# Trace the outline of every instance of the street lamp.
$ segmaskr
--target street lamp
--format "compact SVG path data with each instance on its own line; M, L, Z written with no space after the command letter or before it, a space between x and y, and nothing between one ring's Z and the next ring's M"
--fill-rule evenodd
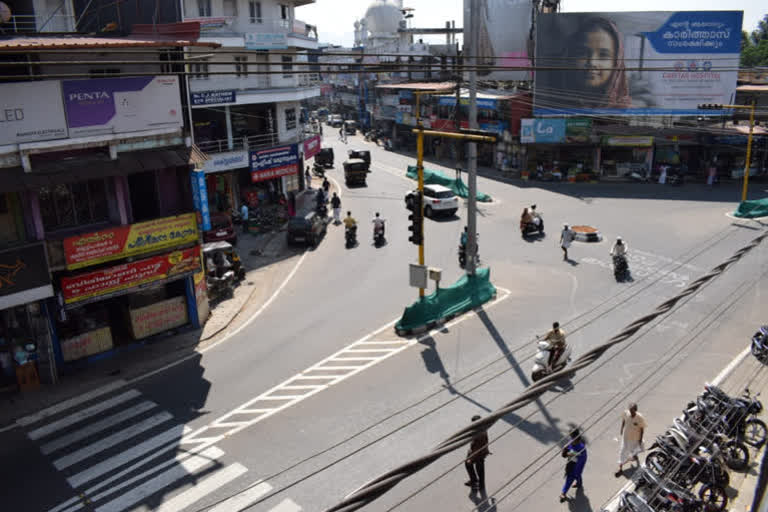
M749 132L745 164L744 179L742 193L742 201L746 201L747 197L748 183L751 164L751 151L753 135L754 121L755 107L756 103L754 99L753 99L750 105L732 105L710 104L698 105L698 109L709 110L736 109L749 109L750 113Z

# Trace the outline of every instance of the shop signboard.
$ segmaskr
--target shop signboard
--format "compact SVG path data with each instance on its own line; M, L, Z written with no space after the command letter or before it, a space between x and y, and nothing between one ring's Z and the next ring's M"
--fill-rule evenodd
M654 136L602 136L602 143L604 146L623 147L649 147L653 145Z
M414 98L414 93L410 90L404 89L406 90L399 90L398 93L398 98L401 100L410 100Z
M62 91L70 136L86 136L182 127L183 117L178 77L174 76L149 77L97 78L82 80L62 80Z
M60 344L62 353L62 357L64 361L71 361L92 355L104 352L113 348L113 340L110 327L106 326L82 333L70 338L61 340Z
M306 139L303 143L304 160L314 157L317 153L318 154L321 148L321 137L318 135Z
M496 111L498 106L498 100L493 98L477 98L477 105L478 109L491 110ZM456 100L455 96L441 96L438 101L441 106L456 106ZM460 100L460 105L464 107L469 107L469 98L462 97Z
M67 268L71 270L105 262L171 248L196 242L198 237L196 214L190 213L181 215L157 219L125 226L116 227L66 238L63 243Z
M45 250L42 243L0 251L0 310L54 296Z
M566 119L521 119L521 128L520 139L521 143L558 143L565 141L566 127Z
M527 51L532 23L532 2L528 0L463 0L463 27L471 27L471 5L479 16L478 49L470 52L478 57L477 63L481 66L522 67L531 65ZM530 70L485 70L480 68L477 76L487 80L529 80Z
M250 160L251 176L252 182L256 182L268 180L279 177L298 173L299 168L298 165L299 158L298 151L298 144L291 144L267 149L252 151L250 153Z
M206 173L213 173L247 167L248 165L248 155L247 151L235 151L209 155L210 157L203 166L202 170Z
M203 231L207 231L211 229L211 219L208 201L207 183L204 171L195 170L191 172L191 180L193 200L195 209L198 214L198 221Z
M61 82L54 80L45 80L0 84L0 145L23 143L66 138L68 134L66 119L61 99Z
M568 118L566 121L566 126L565 141L569 143L586 143L590 141L590 138L592 126L592 119L576 118Z
M180 275L200 270L200 245L190 248L111 267L105 269L73 276L61 278L61 291L65 304L71 304L88 299L113 293Z
M236 90L216 90L212 91L189 92L192 106L204 105L227 104L231 104L236 103Z
M182 295L158 302L141 308L133 309L129 311L132 333L135 340L142 339L167 330L184 325L189 322L188 315L186 297Z
M268 50L287 49L287 33L245 33L245 48L251 50Z
M700 104L729 104L736 88L741 41L742 11L690 11L683 12L548 13L537 16L536 64L545 68L536 72L534 88L534 115L590 114L631 115L726 115L727 111L699 111ZM591 56L601 51L601 58L595 63Z

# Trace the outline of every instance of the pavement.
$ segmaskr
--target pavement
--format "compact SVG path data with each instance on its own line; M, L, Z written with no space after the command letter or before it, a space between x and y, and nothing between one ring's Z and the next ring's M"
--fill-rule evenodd
M492 302L419 337L397 337L392 326L418 293L408 286L408 265L417 261L417 248L408 242L408 221L402 198L415 184L403 175L411 157L379 149L356 136L346 144L327 139L341 161L347 148L371 149L373 164L367 187L342 188L342 210L351 210L361 226L358 246L346 250L341 226L331 226L319 246L262 268L285 265L272 286L280 292L245 301L240 318L204 347L175 352L170 365L150 373L113 375L115 388L84 386L75 397L24 419L0 434L0 477L6 491L4 506L11 510L180 512L238 510L270 511L325 510L366 482L433 447L467 424L474 413L484 415L515 398L529 384L535 337L557 319L565 329L576 356L601 343L728 258L765 229L760 223L727 218L740 195L737 185L709 189L695 184L678 187L625 184L512 183L480 177L479 188L495 200L479 206L480 256L500 294ZM545 512L561 508L580 512L599 511L627 481L614 478L619 415L629 401L637 401L649 420L649 436L657 436L706 381L714 379L746 346L756 326L765 320L765 297L768 292L768 244L763 244L665 316L539 401L506 416L489 430L492 454L485 465L489 500L483 501L464 487L463 449L446 456L399 484L364 510L491 510ZM430 219L425 225L427 265L443 269L443 284L460 278L456 252L467 214L463 206L455 217ZM607 241L573 245L565 262L554 232L533 240L521 240L517 228L521 207L537 203L550 228L563 222L596 226ZM562 505L557 501L563 468L558 443L572 422L585 426L589 452L583 496ZM610 270L609 241L619 233L629 244L632 281L616 283ZM733 373L733 390L750 381L756 390L765 387L766 372L739 366ZM365 226L378 210L387 221L387 244L375 248ZM327 174L341 182L340 162ZM427 167L453 169L427 160ZM138 358L153 358L150 346Z

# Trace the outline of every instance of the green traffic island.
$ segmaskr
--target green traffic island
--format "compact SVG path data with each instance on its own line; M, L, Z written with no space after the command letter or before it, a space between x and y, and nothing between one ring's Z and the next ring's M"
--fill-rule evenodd
M468 198L469 192L467 185L459 178L450 178L440 171L425 169L423 171L425 185L432 184L441 185L451 189L459 197ZM418 180L418 171L416 166L408 166L406 176L411 179ZM492 198L487 194L478 192L476 196L477 201L482 202L491 202Z
M752 200L742 201L735 212L733 212L733 216L738 218L753 219L768 217L768 198L757 200Z
M445 322L461 314L481 306L496 297L496 288L490 283L490 268L479 268L473 276L464 275L453 285L438 289L433 293L422 298L406 307L401 319L395 324L395 331L400 336L416 335L428 331Z

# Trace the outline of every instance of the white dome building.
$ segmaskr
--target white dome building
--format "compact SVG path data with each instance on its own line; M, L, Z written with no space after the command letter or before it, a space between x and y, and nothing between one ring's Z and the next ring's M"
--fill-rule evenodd
M399 38L398 30L403 19L402 8L402 0L374 0L367 9L364 17L367 27L370 32L370 39L377 40L390 40Z

